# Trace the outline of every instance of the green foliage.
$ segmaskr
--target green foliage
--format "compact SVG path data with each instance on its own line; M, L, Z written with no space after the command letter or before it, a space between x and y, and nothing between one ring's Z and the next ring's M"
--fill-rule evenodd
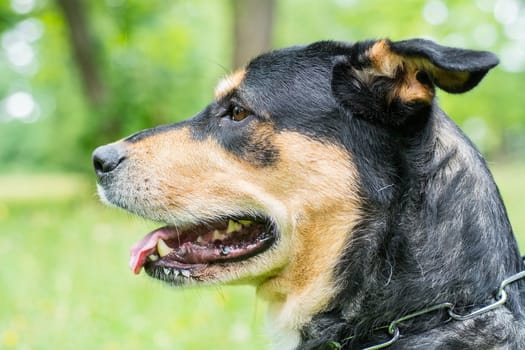
M229 71L222 65L228 61L230 45L223 35L229 32L227 17L228 8L223 2L190 3L183 1L169 2L113 1L120 6L111 6L107 3L92 3L90 9L90 24L96 44L100 71L107 91L105 103L92 107L85 98L78 71L71 56L67 28L59 10L49 3L32 16L40 21L45 29L43 37L34 45L37 55L39 68L34 74L18 73L16 69L0 70L0 97L19 90L30 91L40 104L39 119L28 122L10 119L0 110L0 170L22 168L90 170L90 153L96 145L107 143L141 129L190 117L203 107L212 98L214 82ZM200 44L195 44L200 38L207 38Z
M199 111L212 97L214 81L229 71L219 63L227 61L229 45L221 45L221 34L228 31L223 20L227 8L220 2L190 5L186 2L151 2L129 2L124 6L112 9L113 17L103 16L96 17L96 28L105 28L98 33L98 38L105 38L103 43L106 60L106 71L108 89L112 95L106 108L99 113L106 117L98 120L101 125L91 128L92 132L87 134L86 141L89 146L104 143L151 126L172 122L187 118ZM206 35L206 45L196 45L195 41Z

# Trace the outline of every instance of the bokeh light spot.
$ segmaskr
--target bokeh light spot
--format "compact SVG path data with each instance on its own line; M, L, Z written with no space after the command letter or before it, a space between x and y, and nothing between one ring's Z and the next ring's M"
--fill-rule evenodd
M522 72L525 68L525 48L518 42L512 42L504 46L503 46L499 53L501 61L501 66L505 71L512 72Z
M11 7L16 13L21 14L26 14L30 12L34 9L35 5L35 0L12 0L11 3Z
M7 56L10 62L14 65L20 67L29 65L33 62L34 56L34 52L32 47L26 42L22 41L18 41L10 45L7 49Z
M30 93L23 91L18 91L8 96L3 103L5 111L12 119L17 119L21 121L28 122L34 122L39 116L38 110L38 106L32 95Z
M35 18L28 18L19 22L16 26L16 30L20 33L24 40L30 42L34 42L42 37L44 31L44 27L43 23L39 20Z
M433 25L438 25L443 23L447 20L448 16L448 9L445 3L439 0L429 0L425 5L423 9L423 17L425 21Z
M496 28L492 25L487 23L482 23L484 24L477 25L474 29L473 33L473 37L479 47L488 48L494 46L498 38L498 33Z
M494 9L493 11L495 19L499 22L503 24L510 24L514 22L518 18L520 5L519 5L518 1L514 0L498 0L494 5Z

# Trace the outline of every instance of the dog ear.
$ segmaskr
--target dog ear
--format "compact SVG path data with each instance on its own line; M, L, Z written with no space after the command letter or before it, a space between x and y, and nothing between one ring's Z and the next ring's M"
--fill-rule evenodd
M431 41L422 39L414 39L405 41L393 42L386 40L362 42L353 45L351 53L337 60L332 71L332 91L337 101L346 109L356 116L385 125L397 127L420 125L426 121L435 95L435 86L451 93L460 93L468 91L477 85L489 70L498 64L497 56L489 52L460 49L441 46Z

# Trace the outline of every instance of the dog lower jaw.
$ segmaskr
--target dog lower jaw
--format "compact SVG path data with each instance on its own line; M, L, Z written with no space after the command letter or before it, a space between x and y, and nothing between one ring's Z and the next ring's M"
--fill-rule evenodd
M196 267L222 263L229 263L244 260L261 253L270 248L276 242L278 234L270 220L254 219L219 218L214 221L205 221L190 226L184 229L169 225L155 230L147 235L132 247L130 253L130 267L137 275L143 266L149 265L153 268L183 270L187 268L192 270Z
M201 224L196 224L183 229L168 225L151 232L133 246L130 252L130 267L134 273L138 275L143 266L146 273L152 277L168 283L174 286L180 286L196 284L211 284L235 282L255 266L268 266L259 262L264 259L266 251L271 251L279 240L279 234L271 220L258 217L254 217L250 219L219 218L213 222L207 221Z

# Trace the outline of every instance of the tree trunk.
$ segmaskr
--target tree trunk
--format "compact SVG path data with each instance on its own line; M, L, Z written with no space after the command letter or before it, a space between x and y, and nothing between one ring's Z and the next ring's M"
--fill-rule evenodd
M252 58L261 53L270 49L271 45L273 30L274 18L275 0L233 0L234 41L233 68L235 69L243 66Z
M87 13L83 0L57 0L57 3L61 9L68 25L70 46L74 60L80 73L82 82L87 99L92 106L100 106L104 101L106 93L105 85L100 78L100 72L97 63L97 53L95 48L94 41L90 34L88 26Z

